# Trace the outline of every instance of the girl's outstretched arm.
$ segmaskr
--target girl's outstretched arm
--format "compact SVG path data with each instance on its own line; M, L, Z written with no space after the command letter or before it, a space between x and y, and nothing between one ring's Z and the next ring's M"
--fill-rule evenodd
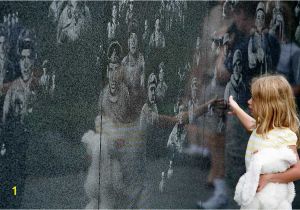
M278 183L286 183L295 181L300 179L300 164L299 157L297 151L296 146L288 146L296 153L298 161L298 162L286 171L281 173L268 174L260 175L259 186L258 184L257 192L261 191L267 184L271 182Z
M233 98L233 96L230 96L228 101L231 111L228 113L231 114L236 115L244 127L248 132L252 132L252 131L255 127L255 119L249 115L241 108L240 107Z

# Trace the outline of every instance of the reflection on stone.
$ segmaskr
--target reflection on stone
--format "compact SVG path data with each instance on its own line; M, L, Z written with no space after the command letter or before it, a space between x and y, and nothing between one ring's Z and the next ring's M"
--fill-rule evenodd
M239 93L242 92L242 93L245 92L246 88L246 87L243 81L242 72L243 72L242 65L242 55L240 50L236 50L233 57L233 73L230 78L230 80L227 84L225 90L224 96L224 100L227 102L230 96L232 95L235 100L239 100Z
M270 39L271 39L269 31L264 27L266 27L265 18L265 6L263 2L259 2L259 3L256 10L256 22L255 20L256 29L253 30L248 45L248 52L249 68L252 69L257 69L257 70L261 75L266 73L270 73L272 69L272 65L271 48Z

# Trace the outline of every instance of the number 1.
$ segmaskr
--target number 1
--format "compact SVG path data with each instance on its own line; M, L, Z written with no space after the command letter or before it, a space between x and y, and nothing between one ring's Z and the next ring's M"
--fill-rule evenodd
M15 197L17 193L17 189L15 185L12 189L13 190L13 194Z

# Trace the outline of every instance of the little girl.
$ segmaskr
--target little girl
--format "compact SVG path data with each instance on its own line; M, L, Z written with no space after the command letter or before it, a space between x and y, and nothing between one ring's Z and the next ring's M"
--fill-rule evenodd
M270 76L267 75L254 79L251 85L251 91L252 97L248 102L250 112L252 116L249 115L239 107L231 95L229 98L229 104L231 111L229 114L235 114L247 130L252 133L249 139L245 156L246 169L248 169L252 155L258 151L265 148L278 148L284 146L290 147L297 155L298 162L284 173L266 174L260 176L259 185L257 191L261 191L269 182L286 183L300 179L300 164L296 146L298 142L299 126L299 121L296 110L296 106L292 89L287 80L283 76L275 75Z

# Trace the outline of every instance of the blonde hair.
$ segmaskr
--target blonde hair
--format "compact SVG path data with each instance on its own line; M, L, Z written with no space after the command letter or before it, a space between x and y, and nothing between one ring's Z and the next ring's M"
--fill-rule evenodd
M265 75L257 78L254 78L251 85L251 89L253 104L253 111L254 117L256 121L256 131L258 134L265 135L269 131L275 128L289 128L299 136L299 119L297 113L297 109L293 92L291 87L287 80L283 76L277 75ZM297 145L299 145L299 141L297 141Z

